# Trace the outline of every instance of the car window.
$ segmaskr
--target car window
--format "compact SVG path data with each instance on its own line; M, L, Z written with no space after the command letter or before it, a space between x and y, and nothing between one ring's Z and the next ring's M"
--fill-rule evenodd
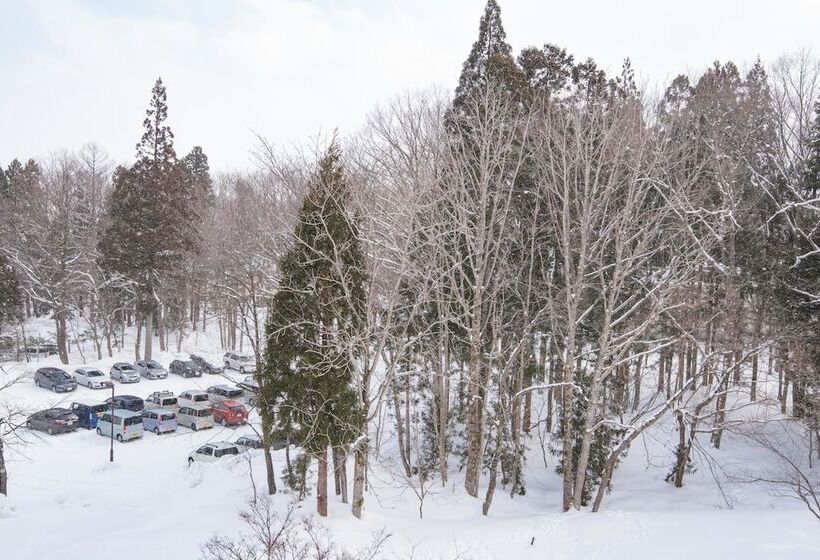
M160 419L163 421L169 421L175 419L175 415L171 413L172 414L164 414L160 416Z
M203 447L198 450L198 453L206 455L213 455L213 449L209 447Z
M208 396L203 394L199 394L201 395L195 395L193 400L196 402L202 402L208 400Z
M122 423L122 417L116 416L114 416L114 424L119 425L123 424Z
M125 418L125 424L126 426L130 426L142 424L142 417L140 416L135 416L131 417Z
M163 405L173 405L177 404L177 400L174 396L174 398L166 398L162 400Z
M197 416L200 417L207 417L212 416L212 411L208 409L205 409L198 411Z

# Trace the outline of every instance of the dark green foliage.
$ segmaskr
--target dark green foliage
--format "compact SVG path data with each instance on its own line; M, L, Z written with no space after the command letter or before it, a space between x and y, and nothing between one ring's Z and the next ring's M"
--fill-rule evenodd
M16 322L20 317L22 309L22 294L13 269L4 254L0 251L0 329L5 324Z
M265 401L279 400L278 426L309 452L317 453L331 446L350 444L359 434L360 421L357 398L352 385L352 376L363 332L366 295L364 291L365 267L356 224L348 209L350 194L342 166L339 147L334 142L322 159L303 203L294 232L294 245L279 261L280 278L278 290L271 302L266 331L267 342L263 385Z
M108 213L107 226L100 240L101 265L106 271L126 277L138 285L143 311L153 310L155 290L161 285L162 277L177 266L185 256L197 252L200 243L198 231L197 198L193 177L184 163L177 161L173 145L173 134L165 122L167 116L166 93L161 80L157 80L152 92L152 97L144 124L144 133L137 147L137 160L131 168L117 167L113 179L114 187Z
M582 505L586 506L600 482L610 451L618 445L623 437L625 431L605 423L600 423L604 416L597 414L595 420L596 427L590 449L590 454L582 497ZM576 391L572 408L573 439L572 466L573 472L576 472L582 442L584 427L584 419L589 401L589 379L580 375L576 382L582 390L582 394ZM560 443L563 439L563 415L565 411L559 409L557 424L558 428L554 435L556 444L551 445L551 452L560 459L556 469L557 473L562 474L565 459L562 455L563 449ZM625 453L619 458L618 463L623 459Z

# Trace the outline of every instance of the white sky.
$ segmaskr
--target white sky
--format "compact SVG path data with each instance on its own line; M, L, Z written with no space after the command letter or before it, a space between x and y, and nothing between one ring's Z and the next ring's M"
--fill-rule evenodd
M202 144L215 170L249 167L255 131L282 146L302 142L337 126L342 133L356 131L374 105L403 90L431 87L453 88L476 34L486 0L0 0L0 165L14 158L41 157L53 151L78 149L88 141L99 143L118 163L131 161L154 79L161 75L168 88L169 113L178 153L185 154L193 145ZM681 73L696 73L715 60L734 60L743 69L759 55L768 63L785 51L808 47L820 55L820 0L563 0L500 0L503 21L513 50L549 42L565 47L578 58L592 57L603 67L615 73L627 56L643 80L659 84Z

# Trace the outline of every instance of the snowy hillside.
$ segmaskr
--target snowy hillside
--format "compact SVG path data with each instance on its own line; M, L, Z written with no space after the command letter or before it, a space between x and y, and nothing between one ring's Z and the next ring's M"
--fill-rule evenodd
M634 445L614 478L613 489L602 512L560 513L560 477L554 473L554 457L547 456L548 470L536 440L529 442L526 496L500 496L488 518L480 515L480 502L460 492L463 479L455 468L446 487L432 486L419 519L419 501L396 467L396 456L385 450L372 462L364 521L353 520L347 506L331 495L330 516L323 522L339 542L351 549L363 546L381 529L391 534L386 544L387 558L446 559L645 559L740 558L747 560L794 560L814 558L820 548L820 530L806 509L794 499L774 496L765 485L731 482L732 475L767 472L774 460L764 451L730 435L722 451L711 450L715 472L698 456L699 468L679 490L665 481L676 433L672 423L658 424ZM9 447L6 456L10 476L9 497L0 501L0 547L16 560L104 558L115 550L118 560L157 558L198 558L200 546L216 533L229 535L246 530L238 515L253 494L252 480L260 493L264 491L264 460L258 450L214 464L186 464L187 455L204 442L235 439L258 428L258 416L252 413L250 426L192 432L184 428L163 436L147 433L141 440L115 445L115 463L108 463L109 440L83 428L71 434L49 436L39 432L24 433L25 443ZM29 411L82 400L103 400L109 391L82 388L63 396L38 388L27 378L0 394L0 406L22 405ZM162 388L178 393L227 381L216 376L188 379L172 375L167 379L116 387L116 391L143 397ZM220 359L218 343L202 335L184 340L183 349ZM30 363L3 362L5 380L44 365L60 366L56 357ZM116 358L87 362L106 371L114 361L133 359L127 351ZM294 495L280 491L273 501L284 512ZM284 449L273 453L277 473L285 468ZM310 496L299 506L303 515L313 515L313 500ZM157 357L163 365L186 354L163 353ZM83 364L75 352L67 371ZM227 371L227 380L241 380L239 373Z

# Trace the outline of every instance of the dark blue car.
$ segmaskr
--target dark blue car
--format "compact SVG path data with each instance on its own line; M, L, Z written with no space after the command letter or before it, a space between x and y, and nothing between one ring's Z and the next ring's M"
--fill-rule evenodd
M142 412L144 408L144 402L141 398L131 395L116 395L113 399L115 409L122 409L137 412ZM108 398L105 402L110 409L112 398Z
M88 429L92 429L96 428L99 417L103 413L110 408L110 404L100 403L93 404L89 403L82 403L74 402L71 406L71 411L79 417L79 426Z

